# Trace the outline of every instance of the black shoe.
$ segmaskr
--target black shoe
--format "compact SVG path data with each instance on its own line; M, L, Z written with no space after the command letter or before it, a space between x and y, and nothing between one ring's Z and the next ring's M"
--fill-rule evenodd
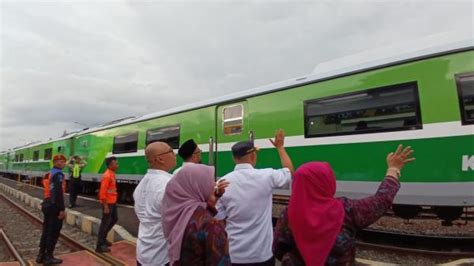
M106 240L106 246L108 247L110 247L114 244L111 242Z
M45 256L43 253L41 253L37 255L36 260L35 260L37 264L43 264Z
M45 265L52 265L61 264L63 261L60 259L55 258L52 256L48 257L45 257L43 263Z
M102 246L98 246L95 251L101 253L110 252L110 249L106 246L108 245L100 245Z

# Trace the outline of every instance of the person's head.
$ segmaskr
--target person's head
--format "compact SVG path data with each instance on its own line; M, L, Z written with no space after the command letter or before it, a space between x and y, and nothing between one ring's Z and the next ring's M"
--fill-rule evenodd
M232 146L232 151L234 162L237 164L246 163L250 164L255 167L255 166L257 162L257 155L258 147L255 147L253 142L251 141L242 141L237 143Z
M116 157L109 157L105 159L105 162L108 169L112 171L116 171L119 167L119 165Z
M145 155L149 165L149 169L157 169L162 170L168 172L176 166L176 155L171 147L167 143L157 141L159 142L154 142L148 145L145 149Z
M81 160L80 156L77 155L73 157L76 163L80 163L81 161Z
M177 184L181 187L180 193L183 193L183 195L179 195L180 198L187 199L191 199L196 201L205 203L211 207L215 207L217 200L214 192L216 184L214 176L214 167L200 164L191 164L183 167L181 171L179 171L173 179L173 183Z
M65 167L66 163L67 160L65 156L61 154L58 154L53 157L53 166L56 168L63 169Z
M200 163L202 162L201 155L201 151L197 144L195 143L193 139L190 139L182 144L178 151L179 156L183 159L184 162Z
M326 162L310 162L302 165L294 172L293 190L300 190L294 193L301 193L301 190L304 190L313 195L317 198L321 199L326 198L333 198L335 194L336 190L336 179L333 170L330 165Z

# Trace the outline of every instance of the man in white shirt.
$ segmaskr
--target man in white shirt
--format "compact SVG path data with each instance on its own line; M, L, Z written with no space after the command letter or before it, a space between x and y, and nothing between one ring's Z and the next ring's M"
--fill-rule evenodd
M173 173L173 175L176 175L182 168L183 167L188 164L194 164L192 163L198 164L202 163L201 154L202 151L200 149L193 139L190 139L182 144L178 151L178 155L183 159L183 163L181 167L177 168Z
M231 183L225 193L219 200L217 205L218 213L216 219L226 219L226 229L229 241L229 251L231 259L233 265L275 265L272 250L273 235L272 220L272 195L273 189L282 188L288 188L294 171L292 162L284 148L284 130L277 130L274 140L270 140L278 152L283 168L276 170L270 168L264 169L255 169L258 148L250 141L236 143L232 148L233 157L236 164L235 170L221 178Z
M149 165L149 168L147 173L136 188L133 196L135 203L134 207L136 215L140 221L137 246L137 265L151 266L164 265L168 264L167 244L162 229L161 204L167 183L173 177L168 172L176 166L176 155L173 150L167 143L161 142L155 142L148 145L145 150L145 155Z

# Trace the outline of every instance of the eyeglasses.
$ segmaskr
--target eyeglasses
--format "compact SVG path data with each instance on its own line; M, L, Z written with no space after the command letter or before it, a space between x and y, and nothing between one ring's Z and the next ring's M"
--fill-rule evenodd
M172 149L169 150L163 153L156 155L159 156L164 155L170 153L174 152L175 151Z

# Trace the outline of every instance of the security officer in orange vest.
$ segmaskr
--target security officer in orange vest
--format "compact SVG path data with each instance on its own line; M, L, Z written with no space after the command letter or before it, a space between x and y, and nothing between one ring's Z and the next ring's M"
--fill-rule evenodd
M64 195L64 175L62 171L66 164L66 158L63 154L54 155L53 162L54 166L49 173L49 177L45 191L45 198L42 204L42 211L44 215L42 236L41 236L39 253L36 259L36 263L43 263L46 265L57 264L61 264L62 260L54 258L53 254L57 241L58 240L65 216Z
M119 166L116 157L110 157L105 160L107 166L107 170L103 175L101 182L99 194L99 199L102 205L103 209L102 219L99 230L96 251L99 252L109 252L110 250L108 247L112 245L106 239L108 233L118 221L117 206L116 207L117 197L117 192L115 172Z
M50 192L49 185L50 179L49 181L50 175L51 174L49 171L48 173L44 175L42 182L44 189L43 188L44 199L46 199L50 197ZM63 193L66 193L66 182L67 181L63 180L62 185Z

